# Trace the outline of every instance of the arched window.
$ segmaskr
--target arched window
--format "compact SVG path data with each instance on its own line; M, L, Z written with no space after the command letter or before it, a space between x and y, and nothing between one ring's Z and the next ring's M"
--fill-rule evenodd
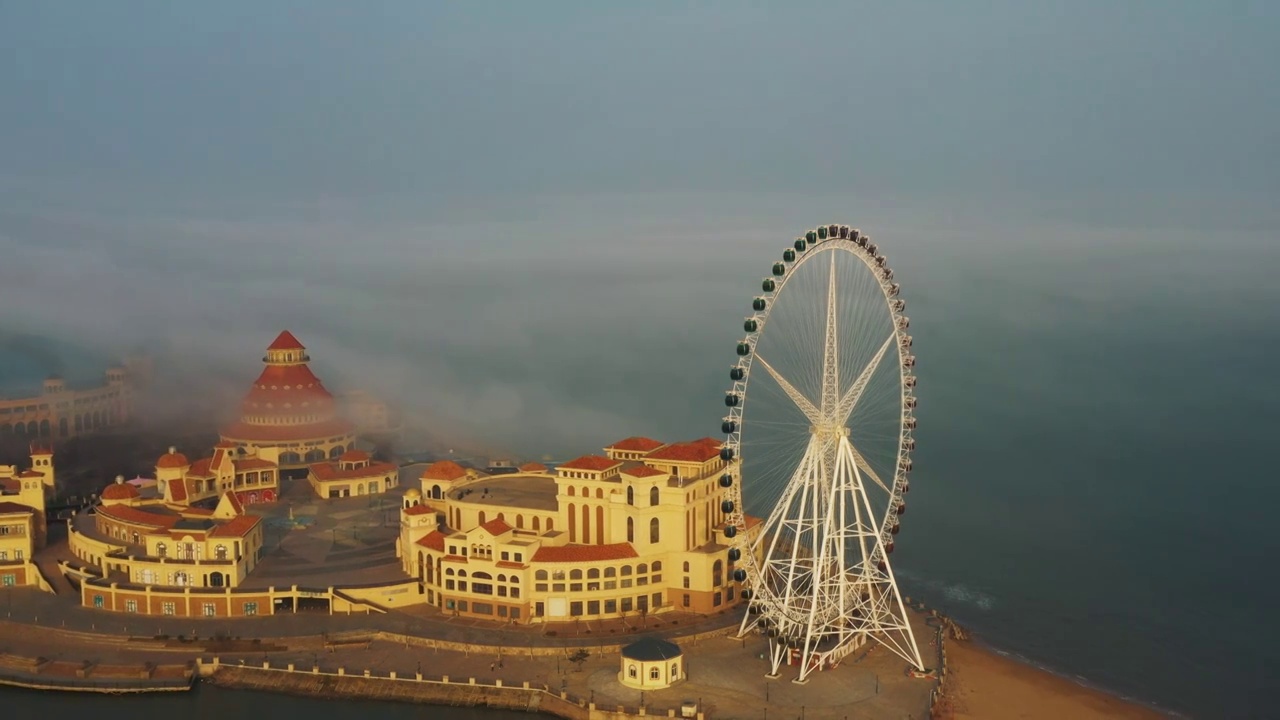
M678 664L672 664L670 670L670 680L675 680L679 679L679 668Z
M655 506L659 504L659 488L655 486L650 489L650 505Z
M600 570L597 568L590 568L587 572L587 579L598 579L600 576Z
M554 531L554 518L548 518L546 524L546 532L550 532Z
M616 577L617 573L616 568L612 567L607 567L604 571L604 578L611 578Z
M452 568L447 568L445 571L445 575L448 576L452 576L455 574L455 570Z
M570 580L583 580L583 571L580 569L574 569L570 571Z
M567 491L567 495L573 498L576 494L576 488L572 486L569 486Z
M621 571L620 573L623 577L627 577L632 575L632 569L630 565L625 565L621 567Z
M536 532L540 532L540 517L534 516L532 520L532 529Z
M433 485L431 491L431 495L432 499L442 499L441 489L439 485Z
M156 552L158 557L167 557L167 546L165 543L161 542L156 545Z
M640 563L636 568L636 574L640 575L641 574L648 574L648 565L645 563Z
M482 525L486 523L486 514L484 511L480 511L478 516L479 520L478 519L478 524Z
M510 582L513 584L519 584L520 580L519 576L513 575L510 578Z
M459 569L457 573L459 577L467 577L467 571L463 569Z
M723 565L721 560L716 560L713 566L713 586L721 586L723 579Z
M628 669L628 674L630 678L635 679L638 675L638 671L636 665L630 665Z
M585 498L590 498L590 489L584 486L581 490L581 496Z
M660 670L658 666L653 666L650 670L650 680L658 680L660 677Z
M651 571L656 573L662 570L662 561L654 561L651 566Z
M603 499L604 493L603 495L603 491L601 488L597 488L596 493L596 495L595 495L597 499Z
M544 581L548 579L548 572L545 570L537 570L535 574L535 580Z
M517 514L516 519L516 526L519 530L524 528L524 519L522 514Z
M690 572L690 564L687 560L683 564L683 572L687 573Z
M215 547L215 558L218 560L227 560L227 548L224 544L220 544Z
M627 489L626 498L627 496L627 504L634 505L634 488L629 486Z
M649 530L650 540L649 540L651 544L656 544L659 542L660 532L660 524L658 518L652 518L650 522L650 526Z
M499 574L497 577L497 581L500 582L506 582L506 578L505 574Z
M627 542L634 542L634 519L629 517L627 519Z

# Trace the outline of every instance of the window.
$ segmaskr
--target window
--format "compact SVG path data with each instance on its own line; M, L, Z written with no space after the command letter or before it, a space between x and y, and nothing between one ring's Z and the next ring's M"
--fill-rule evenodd
M522 562L522 553L515 553L514 556L514 561L518 563Z
M638 671L636 665L630 665L628 669L628 674L630 678L634 679L638 677Z
M172 616L176 614L176 607L174 602L163 602L162 605L162 613L168 616Z
M256 616L258 613L258 604L255 602L246 602L243 607L244 615L249 616Z
M587 605L587 611L589 615L598 615L600 611L600 603L597 599L596 601L589 601Z
M657 666L653 666L650 670L649 676L651 680L658 680L660 677L660 670Z
M509 561L509 552L503 550L500 554L500 560L503 561Z
M101 595L95 595L93 599L93 606L96 608L104 608L104 597Z
M634 488L629 486L627 489L626 498L628 505L634 505Z
M656 573L662 570L662 561L657 561L653 563L652 562L651 571Z
M581 580L583 577L583 573L581 569L575 569L571 571L569 576L571 580Z
M510 590L510 597L515 598L520 598L520 587L511 587Z
M14 559L20 561L24 559L24 551L21 549L15 549L14 554Z
M580 601L575 601L570 603L570 615L575 617L579 617L583 615L583 603Z
M156 545L156 553L158 557L167 557L167 547L166 543L161 542Z
M0 582L6 587L11 587L16 585L16 575L11 573L7 573L0 577Z
M489 583L472 582L471 586L472 590L471 591L478 594L493 595L493 585Z
M211 617L216 616L216 608L215 604L211 603L203 603L203 615L207 617Z
M659 488L655 486L650 489L650 506L655 506L659 504Z
M605 601L604 610L606 614L612 614L617 612L617 604L616 600L609 599Z
M691 603L691 598L690 594L685 593L682 597L682 606L686 608L690 607Z
M634 522L633 518L628 517L626 526L627 530L627 541L634 543Z
M125 600L125 611L128 613L137 613L137 600Z
M720 606L722 603L722 592L716 592L713 596L713 606Z
M222 544L218 544L215 549L215 558L218 560L227 560L227 547Z
M683 564L683 572L687 573L690 572L690 564L687 560Z
M652 518L650 521L649 536L650 534L649 542L656 545L659 541L660 535L660 524L658 518Z
M535 574L535 579L538 580L544 581L548 579L548 572L545 570L538 570Z
M670 668L670 680L675 680L679 679L679 668L678 664L673 663Z
M718 587L723 584L723 564L721 560L716 560L713 566L713 587Z

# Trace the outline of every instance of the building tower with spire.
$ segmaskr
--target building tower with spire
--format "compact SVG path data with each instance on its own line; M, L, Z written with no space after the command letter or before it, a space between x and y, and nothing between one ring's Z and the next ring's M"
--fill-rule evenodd
M334 398L308 366L310 359L305 347L286 329L271 343L263 360L266 366L242 401L240 419L221 430L222 442L234 443L250 452L265 450L278 452L278 464L282 470L301 469L311 464L340 457L346 451L354 448L355 430L353 423L340 416Z

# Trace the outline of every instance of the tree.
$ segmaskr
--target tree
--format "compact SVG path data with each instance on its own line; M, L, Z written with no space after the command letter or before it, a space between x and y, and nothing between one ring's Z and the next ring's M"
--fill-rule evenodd
M590 653L584 649L580 649L569 656L568 660L576 666L578 672L581 672L583 664L589 659Z

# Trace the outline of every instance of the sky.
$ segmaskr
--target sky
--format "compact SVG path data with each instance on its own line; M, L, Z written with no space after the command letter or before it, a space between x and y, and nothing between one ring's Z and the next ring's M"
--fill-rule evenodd
M1221 590L1185 569L1219 565L1224 545L1242 567L1262 567L1279 549L1270 526L1268 431L1280 422L1280 386L1267 380L1280 339L1276 197L1280 188L1280 6L1266 2L968 2L442 3L408 2L28 3L0 2L0 331L44 335L111 353L146 345L170 362L177 405L231 408L256 373L263 348L286 327L310 347L316 369L333 390L362 387L395 400L432 441L525 458L577 456L634 433L675 441L716 433L734 345L762 276L796 235L817 223L850 223L877 237L904 289L919 358L921 431L902 574L997 640L1135 693L1218 715L1223 697L1242 704L1275 642L1250 633L1224 640L1203 608L1221 606ZM1267 625L1265 602L1237 595L1226 609L1241 628ZM1204 507L1228 507L1230 529L1204 530ZM1105 590L1070 580L1075 571L1107 579ZM1198 686L1224 690L1213 702L1192 696Z
M710 376L711 331L731 324L754 275L803 225L849 219L901 237L918 274L960 242L1010 262L1043 265L1102 229L1131 233L1245 232L1239 243L1265 253L1255 235L1277 219L1267 200L1280 191L1280 93L1270 74L1280 63L1280 14L1266 3L1236 3L1227 11L1206 3L656 3L634 6L581 3L229 2L207 4L128 2L107 4L7 3L0 5L0 93L0 253L6 324L121 348L142 343L184 353L189 366L226 370L237 393L244 365L283 326L300 334L333 379L395 393L438 423L504 430L548 413L571 431L540 439L559 454L596 437L577 429L630 424L602 379L586 393L548 383L539 367L616 366L616 385L643 377L667 400L684 396L683 383ZM645 347L686 353L669 371L643 356ZM633 341L611 344L594 340L611 332ZM58 294L35 302L29 293L50 287Z

